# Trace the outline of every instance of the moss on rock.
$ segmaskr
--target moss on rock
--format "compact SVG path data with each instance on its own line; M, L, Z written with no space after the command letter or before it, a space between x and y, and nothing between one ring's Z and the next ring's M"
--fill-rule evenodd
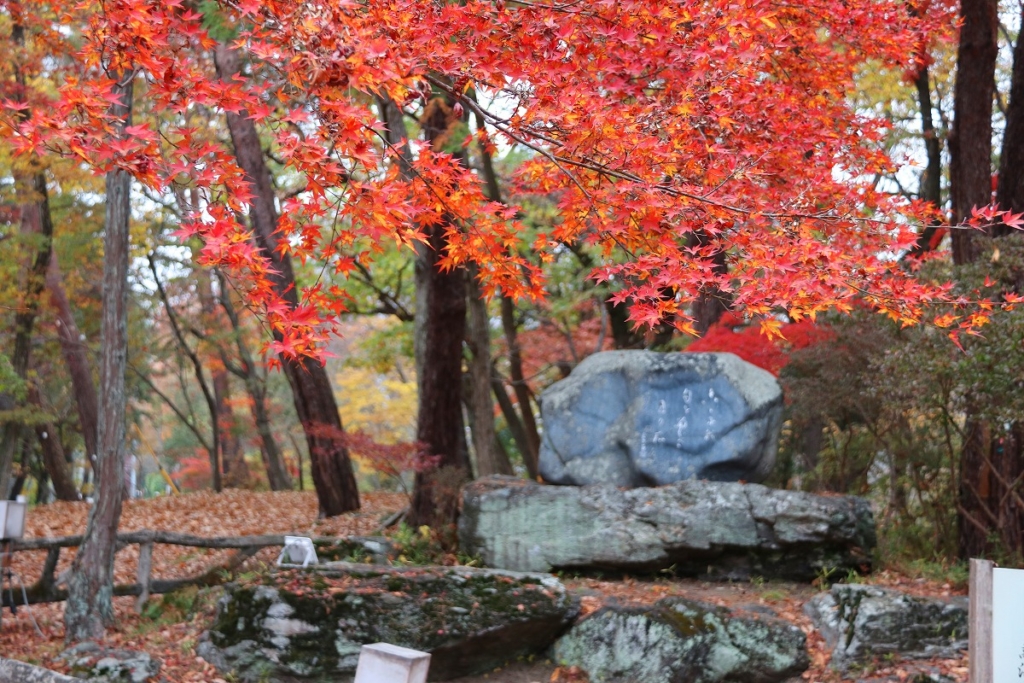
M517 656L543 651L557 636L576 613L576 605L559 582L551 577L464 568L397 568L337 563L312 571L291 570L267 575L253 583L231 586L218 606L217 616L201 646L201 655L222 669L235 671L242 680L257 680L268 675L277 680L338 680L338 675L354 672L361 644L387 642L432 653L431 679L442 680L489 669Z
M798 675L809 666L804 634L796 627L774 619L763 619L734 614L724 608L679 598L666 598L649 607L607 606L577 623L554 646L554 655L560 665L582 667L594 683L719 683L774 683Z

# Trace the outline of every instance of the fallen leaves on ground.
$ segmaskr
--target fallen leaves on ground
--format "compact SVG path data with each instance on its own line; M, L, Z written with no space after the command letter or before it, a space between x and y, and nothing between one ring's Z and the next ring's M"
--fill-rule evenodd
M144 530L168 531L205 537L242 536L269 534L286 534L320 536L370 535L379 533L382 519L403 508L409 502L402 493L363 493L360 511L328 519L319 519L316 496L313 491L258 492L229 489L219 494L207 491L141 500L126 501L119 528L120 532ZM182 578L199 574L211 566L225 562L234 551L162 545L155 545L152 560L152 578L157 579ZM26 538L53 538L84 533L89 506L85 503L58 502L30 509L26 525ZM37 581L46 554L45 550L16 553L13 569L27 585ZM136 583L139 546L132 544L117 553L115 575L117 583ZM56 574L70 567L75 550L64 549ZM274 561L280 548L267 548L256 556L264 561Z

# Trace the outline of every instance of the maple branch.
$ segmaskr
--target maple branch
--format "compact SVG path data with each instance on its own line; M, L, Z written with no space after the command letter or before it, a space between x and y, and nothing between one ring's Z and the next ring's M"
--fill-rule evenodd
M396 297L380 287L374 282L372 274L357 258L354 263L357 272L356 279L372 289L381 303L381 307L374 312L384 313L396 316L400 320L404 322L412 321L414 316ZM398 276L399 280L398 294L400 294L401 273L407 264L402 266Z

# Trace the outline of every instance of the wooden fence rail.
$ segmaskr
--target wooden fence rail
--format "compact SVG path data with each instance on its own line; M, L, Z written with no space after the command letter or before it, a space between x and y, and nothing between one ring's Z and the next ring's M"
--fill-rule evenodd
M246 560L265 547L284 546L284 535L272 535L221 537L203 537L164 531L143 530L117 534L117 552L129 545L138 544L140 549L136 584L116 584L113 590L114 596L137 596L136 608L139 612L151 594L167 593L188 586L210 586L219 584ZM60 586L66 581L66 575L55 576L62 548L79 546L83 540L83 535L61 537L24 539L10 543L10 552L37 550L48 550L40 577L34 584L25 587L24 596L20 587L13 587L13 602L16 606L23 604L26 597L29 604L63 601L67 599L67 589ZM197 575L176 579L152 579L152 553L155 544L217 549L232 549L236 550L225 562L214 565ZM364 543L370 541L379 543L378 539L357 537L349 538L318 537L312 540L316 546L335 546L342 542ZM0 607L11 606L12 591L4 590L0 602Z

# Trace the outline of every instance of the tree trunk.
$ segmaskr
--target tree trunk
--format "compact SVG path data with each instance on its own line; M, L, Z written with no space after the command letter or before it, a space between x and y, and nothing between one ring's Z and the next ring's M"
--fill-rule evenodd
M954 93L954 122L949 141L951 160L950 166L951 194L954 226L970 217L972 208L987 206L991 200L991 159L992 113L995 84L994 74L997 51L997 0L961 0L961 25ZM954 263L961 264L973 261L977 255L971 229L955 229L951 231Z
M74 483L69 462L66 457L64 448L55 425L51 421L35 425L35 431L41 450L43 465L50 481L52 481L55 495L58 500L69 501L79 501L79 492ZM40 413L44 412L38 388L34 386L29 389L28 396L29 401ZM40 492L44 487L44 481L39 481Z
M221 305L230 322L242 365L235 374L243 380L250 398L251 412L260 440L262 458L271 491L292 490L292 482L288 473L281 450L277 444L266 402L266 387L264 381L257 375L255 362L244 336L245 331L230 298L225 281L221 274L217 271Z
M1002 209L1017 212L1024 211L1024 40L1018 39L1014 47L1010 94L1006 114L1006 123L1001 150L997 192L997 202ZM1003 225L1000 233L1004 234L1009 231ZM1024 21L1024 8L1021 12L1021 21Z
M231 397L228 371L223 362L218 366L211 362L211 370L215 409L219 428L220 460L223 471L223 484L229 487L244 487L251 476L242 451L233 407L230 401ZM198 269L197 276L201 306L204 314L205 332L208 341L219 349L221 343L216 338L219 333L221 320L214 302L210 273L204 269Z
M526 449L522 451L525 466L531 479L536 479L538 475L538 465L540 438L532 406L532 395L526 381L522 363L521 351L518 340L518 327L515 317L515 307L511 298L503 295L501 299L501 316L503 329L508 349L511 383L518 405L526 442Z
M491 396L490 328L486 300L472 275L469 280L469 320L467 341L472 356L469 365L469 385L466 397L471 418L472 437L477 466L477 476L483 477L495 474L514 474L505 452L498 449L494 423L494 403Z
M441 457L437 469L416 474L412 501L407 519L412 526L426 525L438 528L449 528L456 519L459 490L469 475L470 469L465 443L462 410L462 348L466 327L466 274L462 268L442 273L436 264L446 245L443 226L427 227L428 244L418 247L415 265L416 289L416 308L414 322L414 350L416 355L418 395L417 440L426 445L427 454ZM388 142L399 150L399 170L407 180L414 181L407 132L401 110L391 100L381 99L378 103ZM442 145L453 119L451 106L442 98L435 98L427 107L421 122L427 140L435 147ZM466 163L460 153L456 157Z
M729 296L714 285L704 287L699 291L696 300L692 303L691 313L697 333L701 337L706 335L711 326L715 324L730 307L731 303ZM725 253L722 249L716 248L709 259L713 274L720 275L728 273ZM691 248L704 248L712 244L712 238L701 232L691 235L688 241Z
M493 408L487 386L492 386L499 404L524 460L525 465L531 478L537 478L537 455L539 451L539 438L525 381L516 386L517 401L524 413L522 418L518 415L492 365L489 350L485 376L483 366L472 368L474 375L473 403L483 409L484 395L492 415L491 424L493 430ZM523 377L521 358L519 351L515 321L515 308L511 298L503 296L501 300L501 312L503 327L509 349L509 358L514 383L516 376ZM491 201L501 203L503 199L497 173L490 153L485 147L481 152L481 162L485 183L485 194ZM486 306L481 300L478 305L482 307L479 312L471 308L472 315L483 316L478 320L471 317L472 334L486 334L489 344L489 321L486 316ZM493 452L498 459L493 464L499 469L490 473L500 474L513 473L507 454L494 438L495 447ZM479 129L485 129L484 117L477 110L476 122ZM573 250L582 263L585 255L581 250ZM518 386L524 387L527 391L519 392ZM485 476L481 468L480 476Z
M968 218L973 207L989 205L991 198L991 164L992 106L995 89L995 63L997 52L997 2L993 0L961 0L961 25L954 98L954 122L949 141L951 158L950 172L954 227ZM967 416L960 463L960 485L958 505L958 531L960 552L963 558L975 556L988 547L988 527L987 482L989 463L990 427L969 411ZM974 261L978 248L972 239L971 230L953 228L951 237L954 263L961 265Z
M467 294L466 271L459 267L443 273L437 264L447 245L444 224L426 227L428 241L423 272L425 279L425 301L417 301L417 313L425 309L422 337L422 365L419 376L417 440L425 445L428 454L440 458L437 469L416 474L408 521L412 526L427 525L437 529L446 529L454 524L458 510L459 490L470 474L463 424L461 387L463 347L466 332ZM451 125L457 120L449 102L439 96L428 103L421 122L426 139L438 150L445 144ZM461 153L455 157L465 163Z
M64 289L62 277L56 253L52 253L46 279L47 288L50 292L51 302L56 311L58 336L63 357L70 376L82 435L85 446L87 459L90 467L94 466L94 459L98 451L97 440L98 399L86 343L78 327Z
M413 247L415 251L414 266L414 295L416 306L413 316L413 347L416 370L418 395L423 393L424 362L426 326L429 313L426 306L421 303L428 301L429 295L431 258L429 245L417 243ZM412 182L417 180L412 168L412 154L408 140L408 132L401 108L391 100L381 97L378 101L379 115L385 126L384 134L389 145L398 151L397 159L400 173L405 180Z
M39 441L46 470L53 485L55 495L58 500L67 501L79 501L79 493L72 476L71 470L54 424L50 423L35 426L35 431Z
M1024 550L1024 501L1021 484L1024 479L1024 425L1018 420L1005 429L988 421L979 420L969 413L966 426L966 435L961 460L959 514L959 551L964 559L989 555L996 551L1019 556ZM1024 41L1018 40L1015 47L1010 96L1006 114L1006 124L1001 152L996 201L1001 209L1017 212L1024 210L1024 133ZM1021 282L1007 281L1002 284L1008 290L1020 290ZM993 232L997 236L1009 234L1012 230L1005 226L997 226ZM980 178L977 193L981 195Z
M359 495L349 455L344 443L343 428L331 385L324 366L314 359L292 359L281 355L281 364L291 386L296 410L306 435L313 479L322 516L334 516L359 508ZM253 196L249 215L256 243L275 271L270 280L277 294L292 307L298 306L297 288L290 257L277 249L279 238L277 231L278 218L273 187L255 124L246 111L227 114L226 118L237 162L245 174ZM240 73L238 52L222 44L214 51L218 76L225 81Z
M107 173L102 299L101 346L98 440L95 486L95 501L89 513L85 537L72 563L65 614L65 639L69 642L102 638L106 627L114 622L112 599L117 528L121 514L124 480L127 332L130 197L131 175L120 169ZM122 102L111 107L110 113L119 137L123 136L125 127L131 124L132 84L130 79L125 83L116 85L113 92Z
M942 142L934 125L933 110L929 80L929 72L927 67L922 67L915 80L922 125L922 134L926 148L927 164L920 180L919 197L938 209L942 208L941 193L941 179L942 171L941 160ZM938 224L933 224L926 227L920 234L911 254L918 256L938 246L932 243L942 226Z

